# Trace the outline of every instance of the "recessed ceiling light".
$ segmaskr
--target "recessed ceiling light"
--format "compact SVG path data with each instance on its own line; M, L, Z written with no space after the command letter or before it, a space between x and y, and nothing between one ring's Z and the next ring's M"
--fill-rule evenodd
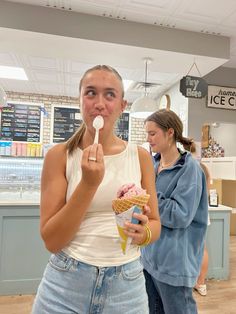
M0 66L0 78L12 79L21 80L28 80L28 78L23 68L18 67L4 66Z

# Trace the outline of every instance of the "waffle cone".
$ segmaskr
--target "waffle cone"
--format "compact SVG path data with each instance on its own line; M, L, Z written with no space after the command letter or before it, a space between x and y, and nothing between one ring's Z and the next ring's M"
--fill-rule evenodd
M143 195L139 195L128 198L120 199L115 199L112 201L112 205L113 211L117 214L121 213L127 210L133 206L135 205L139 207L142 211L143 210L143 206L147 203L150 197L150 195L149 194L145 194Z

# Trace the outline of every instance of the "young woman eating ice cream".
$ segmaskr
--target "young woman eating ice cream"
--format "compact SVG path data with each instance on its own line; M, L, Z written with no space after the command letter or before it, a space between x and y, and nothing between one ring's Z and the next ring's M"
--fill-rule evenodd
M89 69L82 78L80 84L80 108L84 123L81 127L68 142L54 146L46 155L42 174L41 197L41 234L47 248L53 253L47 266L36 297L33 309L33 314L101 313L106 314L134 313L149 314L148 303L142 266L140 262L140 245L155 241L160 236L160 223L158 215L154 173L151 158L146 150L124 141L117 137L114 132L115 122L126 107L126 102L123 98L124 94L122 80L117 71L110 67L102 65ZM126 234L132 238L132 244L126 254L122 253L119 236L112 207L112 200L116 198L116 194L121 185L132 182L146 190L150 197L148 204L150 211L146 214L136 214L139 224L127 223ZM94 145L95 130L93 126L93 120L100 115L105 123L99 133L99 143Z

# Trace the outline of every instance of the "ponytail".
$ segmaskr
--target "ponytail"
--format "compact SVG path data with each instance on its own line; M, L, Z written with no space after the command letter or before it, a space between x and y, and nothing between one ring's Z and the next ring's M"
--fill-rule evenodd
M66 147L68 151L69 154L72 154L73 152L78 146L85 132L86 128L86 127L83 121L79 128L74 134L66 143Z
M190 152L191 153L195 153L196 151L196 145L193 139L191 138L183 137L183 136L179 139L177 139L179 143L180 142L183 145L184 149Z

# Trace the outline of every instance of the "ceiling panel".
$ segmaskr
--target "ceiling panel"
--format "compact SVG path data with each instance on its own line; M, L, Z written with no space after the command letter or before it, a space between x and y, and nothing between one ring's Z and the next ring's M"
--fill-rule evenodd
M30 72L32 76L37 83L37 81L52 82L56 82L60 83L61 79L60 73L59 73L55 71L54 72L46 70L44 71L34 71L34 70Z
M72 88L76 88L76 89L78 93L78 88L81 76L79 75L74 75L70 74L66 73L68 74L64 74L64 81L67 86L71 86Z
M30 79L30 82L23 82L4 80L0 80L0 84L7 90L13 90L54 94L78 97L78 83L83 72L95 64L101 63L110 64L117 68L124 79L129 79L139 82L144 80L144 68L143 57L152 57L155 61L149 66L148 80L162 85L157 89L161 92L179 80L182 76L187 74L192 64L196 61L202 75L212 70L207 64L207 60L200 57L194 58L189 55L179 54L135 47L111 44L104 42L86 41L73 38L66 38L36 33L24 32L13 34L12 30L4 30L4 34L0 31L1 46L0 51L0 64L24 67ZM16 0L8 2L14 2L44 6L50 6L52 10L62 9L67 10L72 9L71 11L104 16L116 19L122 19L166 27L216 34L223 34L231 37L231 59L226 65L236 68L236 0L217 1L213 0L117 0L110 1L72 0L48 0ZM129 101L138 97L139 92L131 89L126 94ZM215 67L219 66L217 59L211 61ZM197 70L193 69L192 75L198 75Z
M207 22L209 24L216 24L223 20L230 15L231 15L234 10L235 12L235 0L217 1L217 5L215 0L203 0L193 1L185 0L182 2L182 6L180 6L178 11L182 12L182 14L185 14L188 19L194 18L194 19Z
M13 54L9 53L1 53L0 51L0 64L6 66L16 66L17 64L17 63Z
M37 68L42 69L52 69L57 70L58 66L57 61L55 58L48 58L37 56L30 56L27 58L27 62L30 67L37 69Z
M65 72L73 74L77 74L81 75L82 74L88 69L94 65L91 62L90 64L86 63L78 62L74 60L64 60L64 66Z

